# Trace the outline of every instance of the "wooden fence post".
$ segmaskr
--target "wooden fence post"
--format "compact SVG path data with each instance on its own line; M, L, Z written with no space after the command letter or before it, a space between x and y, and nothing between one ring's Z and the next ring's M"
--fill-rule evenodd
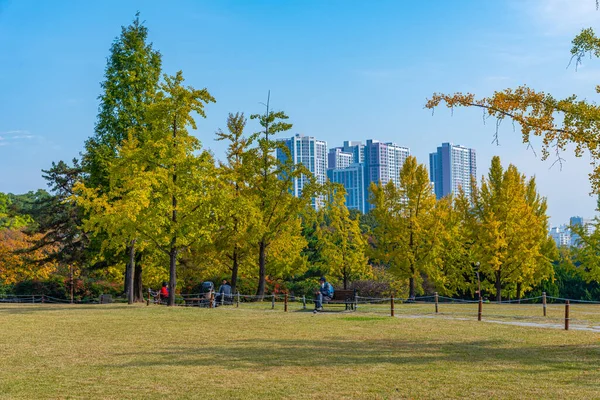
M482 300L480 297L478 304L478 321L481 321L482 319Z
M210 292L209 301L209 308L214 308L214 298L215 300L214 292L212 291Z
M275 307L275 294L273 294L272 297L272 309L276 308Z
M287 312L288 310L288 295L289 294L285 293L284 298L284 312Z
M434 293L435 303L435 313L438 313L438 305L439 299L438 292L436 292Z
M240 299L240 294L238 290L237 294L236 307L239 307Z
M547 305L546 292L543 292L542 294L543 312L543 316L546 317L547 315Z
M303 307L304 311L306 308L306 299L304 294L302 298Z
M394 303L394 298L392 294L391 299L390 305L391 307L391 317L394 317L395 316Z
M569 330L569 324L570 318L569 314L570 302L569 300L566 300L565 305L565 330Z

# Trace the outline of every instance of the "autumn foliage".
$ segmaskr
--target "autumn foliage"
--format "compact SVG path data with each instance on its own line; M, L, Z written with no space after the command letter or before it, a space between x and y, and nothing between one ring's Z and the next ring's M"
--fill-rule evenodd
M18 229L0 229L0 283L7 284L13 284L23 280L36 279L47 279L56 269L56 264L44 261L46 255L47 249L41 249L30 252L27 251L35 240L38 240L41 234L30 236L26 234L22 228Z

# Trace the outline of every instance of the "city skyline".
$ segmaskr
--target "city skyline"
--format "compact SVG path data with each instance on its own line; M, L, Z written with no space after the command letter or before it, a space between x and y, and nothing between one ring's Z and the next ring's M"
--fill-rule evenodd
M261 113L269 89L273 108L287 112L296 132L304 132L334 144L350 138L377 137L382 143L396 142L410 148L420 162L425 162L434 144L446 142L460 143L477 149L480 180L494 155L499 155L504 165L512 163L528 176L536 176L540 194L548 198L548 210L553 226L575 214L593 217L597 202L589 194L589 160L565 152L562 170L553 155L547 162L540 162L539 143L532 143L533 151L521 142L520 132L507 123L499 127L499 145L492 143L496 130L495 120L484 123L478 111L438 109L434 115L422 105L435 92L466 91L480 95L521 84L565 97L577 92L581 97L595 98L594 87L600 63L586 60L577 70L568 66L572 36L600 19L592 0L544 0L493 2L441 2L435 5L382 0L377 7L359 3L347 8L342 1L300 3L257 1L251 5L241 1L182 1L178 9L165 9L159 1L143 1L90 3L11 1L0 1L0 52L6 62L0 63L3 91L0 97L0 192L21 193L46 187L40 170L50 168L51 162L79 157L86 139L93 134L106 59L112 41L139 10L149 30L149 38L163 55L163 72L173 74L181 67L187 84L208 89L218 102L206 108L207 118L198 120L197 137L222 160L225 144L214 142L214 131L225 126L228 112ZM248 133L260 130L255 121L249 121ZM264 20L271 21L268 29L254 29Z

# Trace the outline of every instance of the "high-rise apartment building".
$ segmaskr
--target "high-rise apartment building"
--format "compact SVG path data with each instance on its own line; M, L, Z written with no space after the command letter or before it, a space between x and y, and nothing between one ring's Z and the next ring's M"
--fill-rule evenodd
M570 246L572 241L571 234L570 230L564 225L557 227L552 227L550 230L550 234L556 243L557 247L562 247L566 246L566 247Z
M364 169L363 164L358 163L354 163L344 168L333 168L328 170L327 173L328 179L332 182L342 184L346 192L346 205L348 209L355 209L365 213L365 204L367 199L365 195L364 174Z
M332 182L342 184L346 192L346 206L350 209L356 209L364 213L367 199L365 195L364 168L364 150L365 146L360 142L356 141L344 141L343 146L330 149L328 156L328 169L327 173L328 179Z
M454 145L450 143L443 143L441 147L438 147L436 153L430 153L430 178L434 185L434 189L437 199L441 198L451 193L456 193L461 186L465 194L469 195L471 191L471 177L476 175L476 155L475 150L458 145Z
M364 150L364 165L365 173L364 177L365 183L365 210L368 211L373 208L368 201L370 193L369 187L371 183L380 184L384 185L391 181L398 186L400 182L400 171L407 157L410 156L410 149L393 143L385 143L374 140L367 140Z
M349 166L354 163L354 155L349 152L345 152L343 148L339 147L329 149L328 158L328 169L334 169L345 168Z
M362 142L358 141L344 141L342 148L344 152L351 153L353 156L353 163L364 163L364 152L365 146Z
M358 141L344 141L343 146L329 149L328 160L328 169L339 168L345 168L354 163L364 163L364 151L365 145Z
M570 226L576 226L583 227L584 233L588 235L592 234L595 230L595 226L592 220L588 219L578 216L574 216L570 218ZM581 237L577 233L571 232L571 245L577 247L581 245L580 241Z
M311 172L312 172L318 183L323 184L326 182L327 161L327 142L318 140L313 137L297 134L290 138L282 139L278 139L284 143L288 149L291 157L294 164L302 164ZM292 194L297 197L301 196L303 187L308 183L308 177L303 176L294 179ZM317 209L321 207L324 203L324 196L319 196L313 200L313 206ZM284 161L287 159L286 153L278 148L276 154L277 159Z

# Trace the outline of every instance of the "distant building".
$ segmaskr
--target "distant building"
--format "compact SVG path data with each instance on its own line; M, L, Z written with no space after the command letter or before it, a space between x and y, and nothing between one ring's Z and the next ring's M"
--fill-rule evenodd
M563 225L557 227L552 227L550 230L550 234L556 243L557 246L560 247L571 246L572 238L571 240L571 235L570 231L567 226Z
M289 150L293 163L298 164L303 164L315 177L318 183L323 184L326 182L327 159L327 142L318 140L313 137L297 134L289 139L277 139L284 143ZM308 177L303 176L299 178L295 178L292 192L294 196L299 197L302 193L302 189L308 182ZM313 206L317 209L323 205L325 200L323 195L313 199ZM287 157L286 153L280 149L277 149L276 157L281 161L285 161Z
M587 235L593 234L595 230L595 226L592 219L586 219L579 216L574 216L570 218L570 226L578 226L583 227L584 231ZM580 239L581 239L579 235L575 233L571 233L571 240L570 244L573 246L580 246Z
M346 193L346 205L348 209L355 209L365 213L365 203L367 199L365 195L364 174L364 165L359 163L354 163L347 167L343 168L335 168L327 170L328 179L332 182L341 184L344 186Z
M443 143L434 153L430 153L430 178L434 185L434 189L437 200L451 193L456 193L461 186L465 194L470 195L471 189L470 183L472 176L476 176L476 155L475 150L458 145L454 145L450 143Z
M369 187L372 183L385 185L391 181L398 186L400 182L400 171L405 161L410 154L410 149L393 143L385 143L374 140L367 140L364 150L364 167L365 171L364 175L365 185L365 208L366 212L373 208L368 201L370 193Z

